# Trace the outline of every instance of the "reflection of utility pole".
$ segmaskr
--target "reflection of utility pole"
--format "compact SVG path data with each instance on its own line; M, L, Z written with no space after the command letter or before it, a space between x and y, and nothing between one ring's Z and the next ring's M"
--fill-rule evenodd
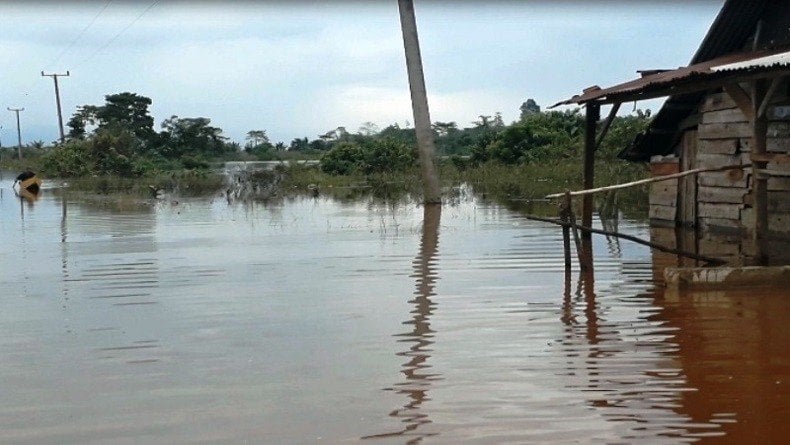
M60 99L58 81L58 76L70 76L70 72L68 71L64 74L58 74L54 73L50 74L45 74L43 70L41 72L42 77L52 77L54 81L55 92L56 98L58 117L59 128L60 134L60 139L61 143L65 142L64 130L62 116Z
M438 177L434 163L434 141L427 100L427 96L420 52L413 1L409 0L398 0L401 24L411 96L416 135L423 182L425 203L441 203L441 196Z
M19 115L20 111L24 111L24 108L13 108L7 107L8 110L15 112L16 116L17 127L18 139L18 154L19 160L22 160L22 149L21 151L22 145L21 134L20 119Z

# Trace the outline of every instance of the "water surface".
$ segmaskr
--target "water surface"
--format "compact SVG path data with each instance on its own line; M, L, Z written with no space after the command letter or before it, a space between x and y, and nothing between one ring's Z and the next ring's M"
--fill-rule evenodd
M0 331L0 443L418 443L579 443L780 442L790 433L790 329L790 302L788 292L755 290L668 295L659 284L660 265L673 260L636 245L595 237L595 273L564 275L561 234L555 227L527 220L512 211L467 194L443 209L368 201L342 202L310 197L265 204L227 202L222 198L173 199L116 205L92 204L50 188L34 203L23 202L5 187L0 194ZM647 238L649 230L644 222L620 220L618 230Z

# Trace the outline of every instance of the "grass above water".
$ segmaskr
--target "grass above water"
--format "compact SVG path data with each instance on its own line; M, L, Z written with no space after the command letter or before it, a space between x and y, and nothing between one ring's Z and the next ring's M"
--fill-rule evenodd
M342 200L351 200L371 197L385 201L420 200L422 192L419 171L416 167L403 172L391 172L368 174L330 175L315 167L301 165L280 166L273 171L248 174L241 182L230 184L222 174L204 170L186 170L136 178L108 176L68 179L69 192L88 195L97 200L114 201L144 200L155 197L157 191L176 196L206 196L220 193L230 196L235 188L245 186L264 193L250 193L239 199L270 200L303 194L329 196ZM448 162L439 166L445 202L453 203L465 189L487 200L500 203L513 210L554 216L556 212L555 204L544 199L547 194L582 189L582 167L580 162L570 159L564 159L551 162L516 165L489 163L471 168L461 169ZM596 203L611 205L633 219L647 217L647 187L643 186L620 191L616 194L596 195ZM647 171L644 165L614 161L598 161L595 172L595 185L600 186L627 182L646 177Z

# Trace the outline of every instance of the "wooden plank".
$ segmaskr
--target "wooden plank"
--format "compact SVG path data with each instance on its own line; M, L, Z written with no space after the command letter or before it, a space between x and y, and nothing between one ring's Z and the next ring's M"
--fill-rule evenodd
M706 203L700 202L698 205L698 218L712 218L736 220L740 220L740 212L743 207L743 204L715 203Z
M676 159L675 162L650 162L650 170L651 176L662 176L679 173L679 165Z
M730 165L741 165L749 163L748 159L746 159L740 154L735 155L719 154L706 154L698 153L697 156L696 168L718 168Z
M744 188L716 187L700 186L698 190L698 199L700 203L719 203L740 204L744 204L744 197L748 194L748 189Z
M776 190L768 192L768 202L769 212L790 212L790 191L781 191Z
M743 170L731 170L726 172L718 172L700 173L698 180L698 184L702 186L719 187L739 187L746 188L748 183L746 174L744 174Z
M766 135L769 138L786 138L790 137L790 122L769 122Z
M734 234L741 233L745 228L744 224L739 220L712 218L701 218L699 219L703 232L707 231L715 233L721 233Z
M707 95L700 108L700 111L705 112L736 108L737 106L732 98L727 94L722 92L720 93L715 93Z
M656 244L664 246L671 248L677 248L677 239L675 229L672 227L660 227L650 226L650 241Z
M767 138L766 149L769 152L790 153L790 138Z
M738 151L739 145L739 139L710 139L708 140L700 140L698 143L698 154L728 154L733 155Z
M672 184L670 180L665 182L653 183L650 187L649 201L651 205L676 206L677 200L677 191L678 189L677 184Z
M649 218L652 219L668 221L674 221L676 214L676 207L672 206L656 205L650 205L649 212Z
M768 222L769 230L772 231L782 233L786 233L790 232L790 212L773 212L768 217Z
M751 137L751 125L748 123L716 123L714 124L701 124L698 126L699 136L700 139L718 139L741 138L746 138Z
M790 190L790 178L782 177L770 177L767 182L768 190L771 191L786 191Z
M708 256L720 257L723 256L740 255L740 243L733 243L723 242L717 239L701 238L698 243L699 247L699 253Z
M702 124L723 123L735 123L748 122L747 118L740 109L736 108L730 109L720 110L703 113L701 121Z
M778 166L778 164L790 164L790 154L765 153L763 154L752 154L749 159L753 162L767 162Z

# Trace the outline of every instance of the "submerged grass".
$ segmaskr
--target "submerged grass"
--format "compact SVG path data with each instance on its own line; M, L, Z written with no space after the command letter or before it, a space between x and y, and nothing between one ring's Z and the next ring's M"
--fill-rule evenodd
M104 195L115 194L124 194L145 197L155 195L157 191L171 192L183 196L198 196L215 193L224 187L226 181L222 175L207 171L189 170L179 172L164 173L136 178L127 178L115 176L100 176L84 178L76 178L68 180L69 189L74 191Z
M492 162L465 168L451 162L444 162L439 167L445 199L451 202L456 199L461 186L486 200L498 202L514 210L551 214L555 212L554 203L544 199L547 194L582 189L582 163L576 159L560 159L514 165L508 165ZM372 198L388 201L420 201L422 190L419 169L415 167L402 172L356 173L345 175L331 175L314 166L293 164L279 166L272 172L248 175L245 186L267 191L259 195L252 194L244 199L268 200L304 194L329 196L341 200ZM143 199L155 197L158 191L178 196L203 196L223 192L229 196L239 184L229 184L224 174L203 170L183 170L174 172L158 173L136 178L107 176L68 179L69 191L94 195L99 200L122 201L128 197ZM601 212L619 211L631 218L647 217L648 187L642 186L613 193L596 195L596 203ZM595 167L595 186L601 186L627 182L647 177L648 173L644 165L615 160L600 160Z
M498 163L488 163L472 168L460 169L451 163L440 164L440 174L445 198L452 199L454 191L465 184L475 193L486 199L503 203L512 208L527 208L546 213L554 212L553 204L546 201L545 196L553 193L582 189L582 164L574 159L564 159L549 163L533 163L518 165L506 165ZM314 167L295 165L281 169L280 194L306 193L325 194L341 199L353 199L368 196L389 200L420 199L422 191L419 170L415 168L406 171L370 174L330 175ZM641 186L613 193L596 195L596 202L602 211L621 211L629 217L642 218L647 216L647 187ZM595 186L602 186L632 181L646 177L648 173L645 166L616 160L607 160L596 163Z

